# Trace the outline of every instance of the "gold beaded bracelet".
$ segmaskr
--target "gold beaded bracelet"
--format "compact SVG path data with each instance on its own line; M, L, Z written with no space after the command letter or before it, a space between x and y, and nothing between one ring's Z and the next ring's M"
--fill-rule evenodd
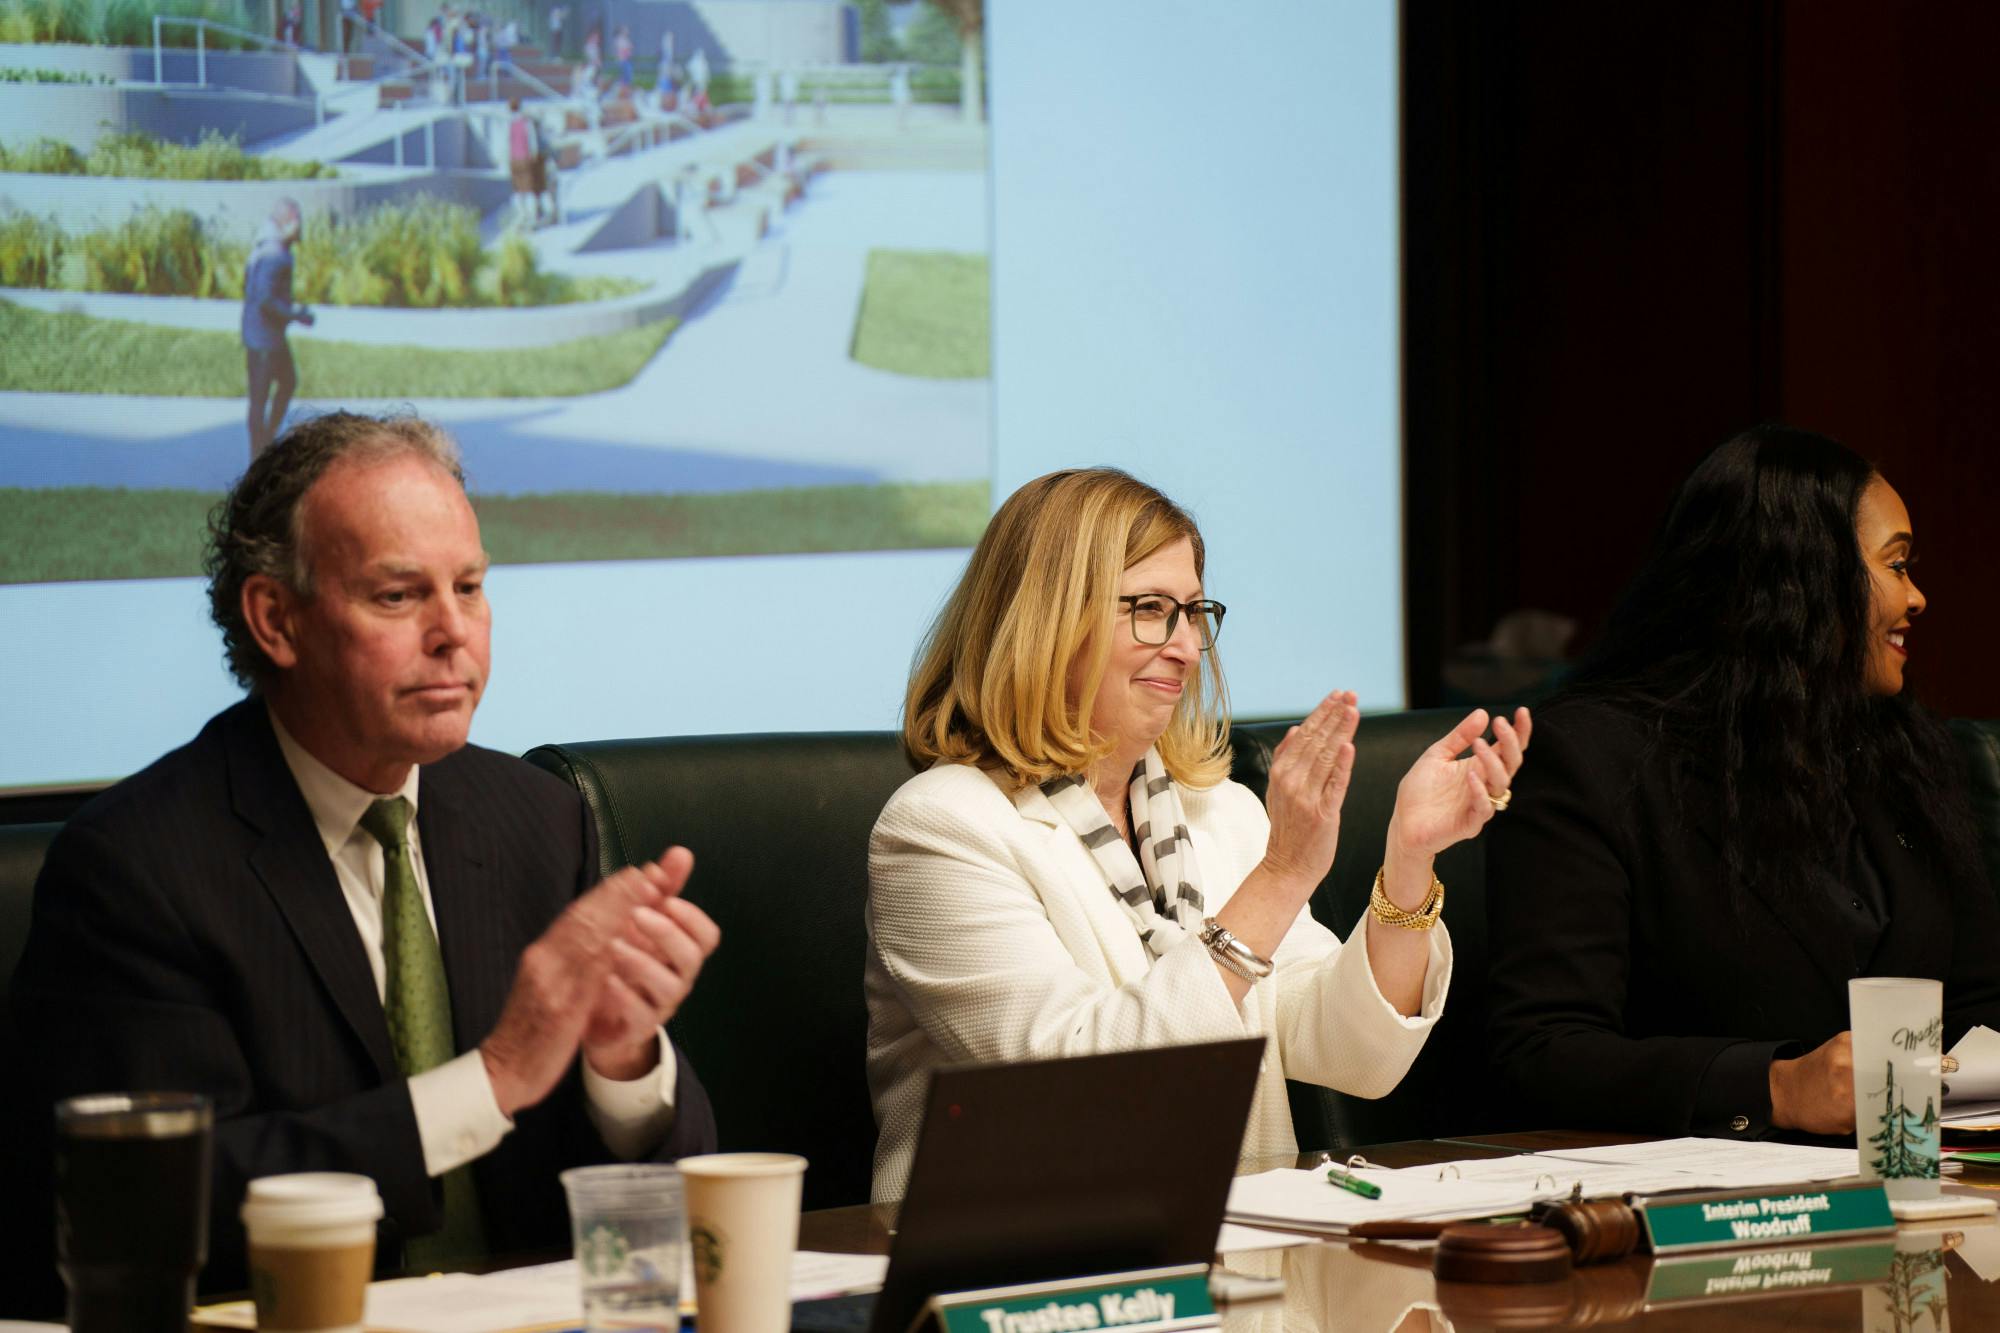
M1417 931L1427 931L1433 928L1441 917L1444 899L1444 887L1434 872L1429 890L1422 904L1413 911L1402 909L1390 900L1384 889L1386 866L1376 874L1369 902L1370 914L1383 924Z

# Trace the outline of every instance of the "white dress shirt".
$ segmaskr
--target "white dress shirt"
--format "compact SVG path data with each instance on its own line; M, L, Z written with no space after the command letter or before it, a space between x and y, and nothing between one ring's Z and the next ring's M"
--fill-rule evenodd
M435 931L435 917L416 817L420 771L414 765L398 793L375 794L353 784L320 762L291 737L273 713L271 719L281 752L305 799L339 882L373 973L379 999L386 993L382 900L385 885L383 848L358 822L373 802L385 795L399 795L410 803L409 848L417 886ZM482 1057L476 1048L407 1080L428 1174L437 1177L491 1151L514 1125L498 1106ZM606 1146L622 1160L638 1158L671 1129L676 1075L675 1055L662 1032L657 1069L629 1082L600 1077L585 1059L583 1074L587 1111Z

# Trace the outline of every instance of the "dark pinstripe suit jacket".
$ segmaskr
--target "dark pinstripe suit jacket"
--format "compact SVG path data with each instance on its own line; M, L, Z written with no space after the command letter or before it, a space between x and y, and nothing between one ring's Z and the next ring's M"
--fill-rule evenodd
M215 1099L218 1121L207 1291L243 1286L242 1239L236 1215L248 1178L298 1170L356 1170L376 1179L387 1209L379 1263L396 1266L402 1238L436 1229L441 1198L427 1174L406 1082L399 1076L368 960L304 800L284 763L262 703L251 699L212 718L195 740L93 800L65 826L36 885L31 933L15 979L14 1003L42 1097L115 1089L199 1090ZM498 1021L520 953L598 873L594 827L578 794L516 758L469 746L422 771L418 819L460 1051L473 1048ZM490 1243L497 1254L559 1250L567 1243L566 1207L556 1174L562 1167L609 1158L585 1115L579 1070L571 1075L475 1167ZM716 1128L704 1089L681 1057L675 1126L660 1158L713 1150Z

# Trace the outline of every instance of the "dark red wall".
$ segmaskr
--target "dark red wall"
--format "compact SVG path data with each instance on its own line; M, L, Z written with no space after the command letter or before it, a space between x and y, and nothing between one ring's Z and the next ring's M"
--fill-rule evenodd
M2000 8L1955 3L1890 5L1859 21L1843 5L1786 6L1782 101L1785 128L1781 231L1783 330L1780 382L1785 413L1818 423L1875 458L1910 506L1919 542L1918 580L1933 604L1911 646L1925 697L1944 712L2000 716L2000 594L2000 459L1994 448L2000 420L2000 70Z
M1405 9L1406 398L1409 638L1413 703L1440 699L1439 665L1458 644L1483 638L1504 611L1531 606L1575 616L1588 639L1638 560L1673 484L1711 446L1754 421L1780 418L1829 433L1879 461L1911 506L1923 555L1918 574L1934 604L1912 656L1925 698L1947 714L2000 715L2000 624L1993 616L1999 566L1982 538L2000 525L2000 469L1991 456L2000 302L2000 78L2000 10L1965 4L1428 4L1413 0Z

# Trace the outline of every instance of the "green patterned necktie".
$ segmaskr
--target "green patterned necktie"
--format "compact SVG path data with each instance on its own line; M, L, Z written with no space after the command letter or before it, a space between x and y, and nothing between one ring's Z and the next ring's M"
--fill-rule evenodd
M439 948L416 878L407 837L411 807L403 797L377 799L361 817L360 826L383 847L382 935L385 977L384 1011L398 1067L407 1078L440 1065L455 1057L450 1001ZM405 1264L411 1269L459 1264L484 1257L485 1245L475 1184L469 1164L443 1176L443 1225L438 1232L407 1241Z

